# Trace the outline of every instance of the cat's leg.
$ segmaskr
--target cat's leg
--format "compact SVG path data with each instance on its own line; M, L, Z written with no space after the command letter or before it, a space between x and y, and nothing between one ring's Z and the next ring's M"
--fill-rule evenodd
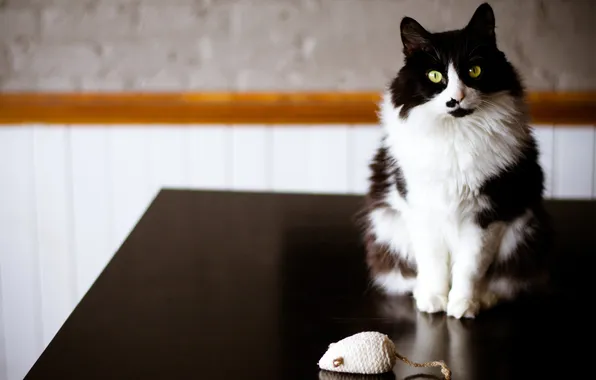
M547 290L548 282L550 248L552 241L552 231L548 218L541 208L527 211L508 225L501 239L496 257L487 274L486 297L491 296L499 301L512 301L522 293L530 293Z
M484 277L495 256L495 244L502 229L498 224L485 229L470 220L461 224L451 242L452 250L452 258L451 287L447 309L447 315L457 318L474 318L480 310L482 305L487 306L497 300L484 292Z
M418 310L430 313L442 312L446 310L449 290L449 255L446 243L442 235L440 226L435 225L435 220L430 216L426 218L419 214L407 221L411 239L412 249L415 256L417 268L417 279L416 286L414 290L414 296Z
M369 213L370 226L366 239L367 262L374 284L388 294L396 295L412 293L416 280L416 270L414 262L408 257L409 239L401 214L397 211L388 207L381 207Z

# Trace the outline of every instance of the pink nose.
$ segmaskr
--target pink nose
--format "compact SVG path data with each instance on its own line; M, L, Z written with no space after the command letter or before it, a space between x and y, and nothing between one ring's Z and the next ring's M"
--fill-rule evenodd
M460 89L456 91L453 97L453 99L457 101L458 102L462 102L465 97L465 93L463 89Z

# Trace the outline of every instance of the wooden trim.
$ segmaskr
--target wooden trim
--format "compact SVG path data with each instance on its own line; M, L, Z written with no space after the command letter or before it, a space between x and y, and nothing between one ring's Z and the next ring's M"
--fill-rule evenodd
M159 124L377 124L377 105L380 98L379 93L368 92L338 93L12 93L0 94L0 124L8 125L37 123L44 124L102 124L139 124L144 125ZM535 92L528 95L532 121L537 124L596 125L596 92L579 93Z

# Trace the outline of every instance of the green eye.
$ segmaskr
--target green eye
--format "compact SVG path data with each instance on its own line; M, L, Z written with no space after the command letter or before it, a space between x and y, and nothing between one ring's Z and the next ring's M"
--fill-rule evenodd
M480 75L482 71L480 67L481 66L474 65L476 66L472 66L469 70L469 74L471 78L478 78Z
M436 83L437 83L441 82L442 78L442 74L438 71L434 70L428 72L427 76L431 82Z

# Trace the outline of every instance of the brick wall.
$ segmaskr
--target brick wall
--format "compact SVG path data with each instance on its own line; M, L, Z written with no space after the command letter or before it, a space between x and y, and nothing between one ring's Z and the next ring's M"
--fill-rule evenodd
M285 90L376 90L382 87L399 68L402 60L398 21L405 15L413 16L432 31L463 26L470 18L480 0L84 0L0 0L0 89L11 90ZM530 89L545 90L586 90L596 88L594 47L596 0L492 0L497 19L499 44L521 71Z

